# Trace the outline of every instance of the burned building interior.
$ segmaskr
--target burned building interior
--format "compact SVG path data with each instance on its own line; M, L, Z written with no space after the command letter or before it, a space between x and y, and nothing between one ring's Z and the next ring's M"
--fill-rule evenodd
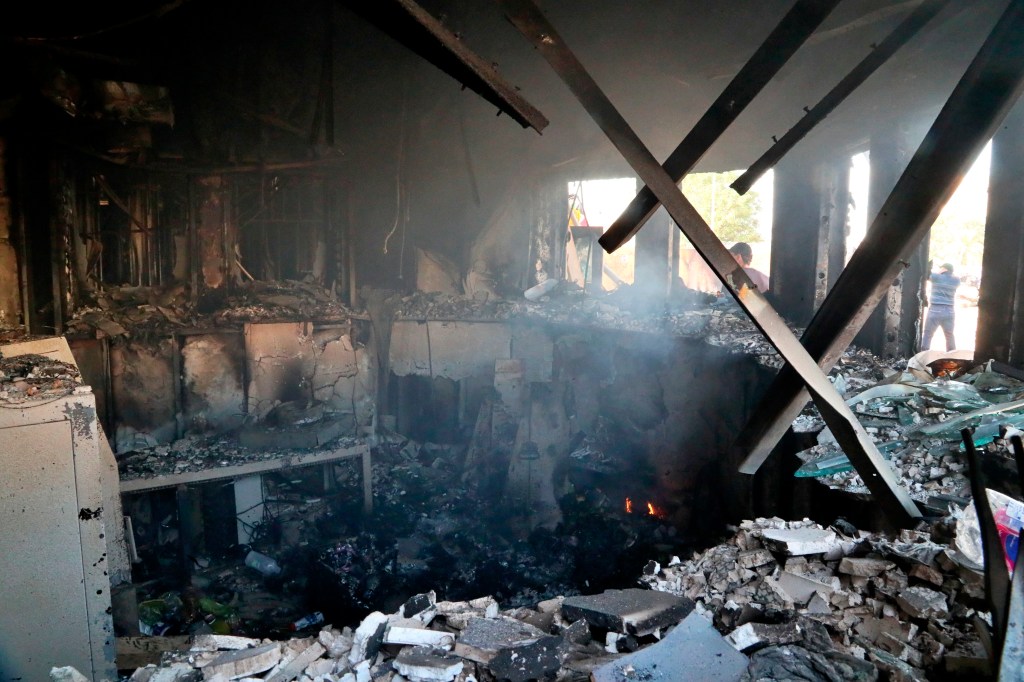
M1024 512L1024 103L1024 0L646 0L293 0L121 0L3 10L0 144L0 680L259 680L316 682L1024 679L1024 575L1012 571ZM990 158L979 206L977 324L943 352L921 344L925 310L938 307L929 241L938 217L979 157ZM729 249L714 199L759 194L766 238L754 242L755 267L770 270L767 290ZM604 216L593 208L611 192L611 179L626 185L624 202ZM710 217L685 182L712 175ZM851 240L855 213L864 219L863 239Z

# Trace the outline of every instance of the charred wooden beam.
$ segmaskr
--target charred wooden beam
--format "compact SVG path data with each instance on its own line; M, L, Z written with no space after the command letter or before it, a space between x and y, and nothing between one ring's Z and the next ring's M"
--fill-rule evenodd
M664 162L663 168L675 182L679 182L696 164L712 145L755 97L771 80L835 7L840 0L798 0L793 6L679 145ZM648 187L644 187L602 237L600 243L607 252L613 252L629 240L653 214L659 203L654 194Z
M1017 105L993 140L990 176L978 310L978 321L975 357L984 362L991 358L1003 363L1020 364L1024 357L1024 322L1020 283L1024 273L1024 194L1024 107Z
M854 415L790 330L784 321L752 284L748 276L679 189L675 181L661 166L609 100L531 0L500 0L510 21L539 51L563 80L613 144L666 208L670 215L739 304L778 351L798 369L802 380L806 382L824 419L878 501L897 523L904 523L921 516L919 511Z
M907 17L827 94L807 112L805 116L729 186L743 196L767 170L773 167L801 140L819 123L825 119L828 115L915 35L947 4L950 0L928 0L919 6Z
M549 124L544 115L523 98L514 87L498 75L492 63L482 58L463 44L459 37L412 0L340 0L343 4L393 38L475 92L524 127L531 127L539 133Z
M1024 0L1012 0L954 90L848 264L801 339L805 347L823 370L830 369L853 339L925 235L982 148L1024 90L1024 11ZM739 470L745 473L755 473L807 402L800 376L788 365L780 372L738 440L737 447L749 453Z

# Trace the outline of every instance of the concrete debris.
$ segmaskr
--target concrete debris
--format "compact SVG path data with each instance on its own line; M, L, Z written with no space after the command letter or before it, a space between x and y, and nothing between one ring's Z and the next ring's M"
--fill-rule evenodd
M282 655L280 643L269 643L251 649L233 650L223 653L216 657L203 668L204 679L208 680L219 674L229 679L235 679L241 677L250 677L269 670L280 662Z
M395 659L393 665L398 672L412 682L449 682L457 677L462 671L465 664L461 659L443 650L439 650L426 647L412 647L403 649Z
M976 610L983 601L976 587L982 575L950 558L946 543L952 539L949 517L923 530L903 531L895 536L866 533L841 522L827 529L807 520L790 522L774 518L743 522L730 540L693 556L689 561L672 561L655 575L641 574L639 581L653 589L694 599L697 612L706 615L736 648L753 652L746 679L808 679L859 680L876 679L881 673L896 679L921 679L950 672L949 660L969 670L979 641L973 622L988 615ZM749 568L743 564L752 551L774 547L780 559L798 534L802 538L831 538L816 546L821 551Z
M628 634L643 636L678 622L692 611L694 605L689 598L673 597L665 593L634 588L625 590L610 590L597 595L568 597L563 601L562 610L563 616L570 620L585 619L591 626Z
M85 676L72 666L64 666L51 668L49 675L51 682L89 682Z
M785 529L767 529L763 531L762 538L770 547L778 549L790 556L799 556L824 553L829 551L836 547L838 540L834 532L819 528L789 528Z
M430 592L407 599L392 615L372 611L355 630L324 626L317 635L280 642L203 634L193 636L189 651L165 653L160 665L135 671L134 682L183 682L194 677L219 682L234 679L315 682L443 682L551 680L609 682L664 679L749 680L787 679L855 681L880 679L920 680L958 674L981 675L987 665L974 625L979 601L964 588L978 583L978 575L951 559L944 542L950 538L949 519L893 537L859 531L844 521L826 529L806 519L795 522L772 518L744 521L729 540L683 560L674 557L652 570L638 565L639 583L650 589L611 590L595 595L557 597L502 610L494 598L436 602ZM822 537L817 553L784 556L794 542L799 552Z
M599 667L592 672L593 682L631 682L635 680L661 679L663 675L671 674L673 679L724 682L738 681L747 668L748 658L726 643L707 618L696 613L691 613L659 642Z

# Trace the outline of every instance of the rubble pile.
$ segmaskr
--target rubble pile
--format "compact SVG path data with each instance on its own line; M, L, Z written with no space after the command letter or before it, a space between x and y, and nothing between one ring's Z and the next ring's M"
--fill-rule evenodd
M977 679L991 672L974 621L989 618L983 609L983 578L948 542L953 531L949 517L934 524L929 531L904 531L894 536L861 532L841 520L827 528L807 520L761 519L743 522L731 539L683 561L673 557L666 568L649 561L639 581L646 589L610 589L596 594L554 597L525 606L504 607L492 596L461 600L440 600L434 591L414 594L386 612L373 611L346 627L322 626L322 613L296 622L294 637L282 640L194 633L187 650L163 653L160 663L135 670L128 679L138 682L236 679L313 682L440 682L558 680L566 682L629 682L633 680L680 679L760 680L779 679L876 680Z
M942 369L949 361L937 360L932 368L922 362L937 354L930 352L911 359L904 369L891 371L887 377L877 382L877 369L845 364L833 371L832 379L892 467L911 497L940 511L948 508L950 501L963 505L969 497L966 456L960 431L964 428L973 428L975 446L985 449L985 457L1008 459L1002 436L1007 427L1024 426L1024 383L991 370L989 364L959 363L955 379ZM816 478L830 487L857 494L867 494L867 487L810 404L796 428L805 433L816 434L817 444L797 455L805 462L795 475Z
M80 373L74 365L36 354L27 354L9 358L0 357L0 402L15 404L51 400L71 394L82 382Z
M108 286L94 294L91 305L79 307L67 324L68 334L99 335L115 338L130 335L169 333L184 327L199 328L213 328L238 325L245 322L282 321L305 319L324 321L343 321L352 317L352 312L338 300L334 293L313 282L289 280L274 281L251 281L237 284L214 312L202 312L191 300L187 287L184 283L162 286Z
M823 675L829 679L867 679L860 670L865 660L894 679L921 680L936 675L981 675L987 671L987 659L975 629L975 618L985 619L983 576L958 550L948 544L948 518L928 531L904 531L894 537L859 531L841 520L828 529L808 520L789 522L774 518L743 522L731 539L681 562L676 556L665 568L651 561L640 580L650 588L691 599L739 651L755 652L751 667L761 671L752 679L780 679L783 659L824 657L838 670L847 665L855 674Z

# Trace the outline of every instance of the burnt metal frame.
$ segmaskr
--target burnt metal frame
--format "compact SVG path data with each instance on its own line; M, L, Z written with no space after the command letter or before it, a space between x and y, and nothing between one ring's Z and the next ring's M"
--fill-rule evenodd
M973 162L1024 90L1024 0L1012 0L953 91L868 230L867 234L802 336L801 342L824 372L832 368L884 296L917 247ZM787 364L778 374L736 442L736 448L749 454L739 468L742 473L756 473L808 400L800 374Z
M775 165L819 123L861 85L942 10L949 0L927 0L911 13L829 92L816 104L787 132L729 186L741 195L745 194L762 175Z
M766 86L837 5L840 0L798 0L666 160L662 167L678 183L692 168L762 89ZM649 187L645 186L598 241L608 253L612 253L629 240L646 222L658 208L659 201Z
M549 124L547 118L520 95L517 89L499 75L491 62L485 60L471 50L450 30L413 0L340 0L344 5L419 55L475 92L524 127L531 127L539 133Z
M574 94L612 143L665 207L672 218L736 300L775 348L797 369L811 391L822 416L876 498L897 523L905 523L920 517L920 512L851 411L784 321L752 284L748 276L679 189L674 180L657 161L531 0L499 0L509 20L538 50Z

